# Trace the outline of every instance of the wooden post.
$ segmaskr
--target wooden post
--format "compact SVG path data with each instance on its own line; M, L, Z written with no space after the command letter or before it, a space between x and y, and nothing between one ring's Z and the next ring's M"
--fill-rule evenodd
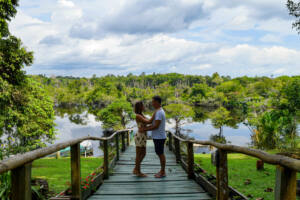
M188 173L188 177L191 179L195 178L194 177L194 156L193 143L191 142L187 142L187 155L188 153L187 158L188 159L187 162L188 167L187 169Z
M296 200L296 192L297 182L296 178L297 176L297 172L294 170L280 166L277 166L276 171L276 177L275 196L275 200L286 200L284 199L291 200Z
M60 151L57 151L56 154L56 159L60 159L61 155L60 156Z
M30 200L32 199L31 188L31 163L21 166L16 168L11 171L11 184L12 184L11 188L11 192L12 196L11 199L14 200L21 200L19 199L26 200Z
M175 150L176 162L179 163L181 162L180 145L180 141L175 137L174 138Z
M120 155L119 148L119 134L120 133L116 134L115 138L116 148L116 160L119 160L119 153Z
M80 143L74 144L76 145L71 146L71 186L72 194L71 199L74 200L81 200L81 180L80 161Z
M106 140L103 141L104 146L103 150L104 148L104 179L108 179L109 177L109 171L108 164L109 166L108 151L108 141Z
M229 198L228 179L228 173L227 156L227 152L223 150L219 149L218 148L217 157L217 171L216 175L217 181L216 187L217 185L217 200L228 200Z
M127 131L127 146L131 145L130 144L130 133L131 132Z
M123 153L126 149L125 138L125 133L123 132L121 133L122 141L122 151Z
M169 150L172 151L172 135L170 131L169 134Z

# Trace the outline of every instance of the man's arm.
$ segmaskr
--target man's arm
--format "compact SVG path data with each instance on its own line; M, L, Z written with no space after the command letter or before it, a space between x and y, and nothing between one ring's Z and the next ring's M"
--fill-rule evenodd
M145 131L149 131L153 130L158 129L159 125L160 127L161 121L162 120L155 120L154 124L150 126L143 128L142 127L140 131L144 132Z

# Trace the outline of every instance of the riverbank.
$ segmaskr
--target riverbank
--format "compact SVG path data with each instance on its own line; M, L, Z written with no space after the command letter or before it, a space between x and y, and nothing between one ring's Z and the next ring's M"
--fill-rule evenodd
M241 154L228 154L228 167L229 185L236 189L240 192L246 196L248 196L249 200L261 199L268 200L274 199L275 175L275 166L267 164L264 165L265 169L261 171L256 171L256 163L257 159L252 157ZM199 164L205 170L207 174L216 175L216 168L211 163L211 154L195 154L195 162Z
M66 157L67 158L54 159L56 158L47 158L41 159L34 161L32 168L32 178L39 178L47 180L49 185L49 189L57 194L66 189L67 189L68 185L67 183L71 181L71 177L70 158ZM95 171L99 166L102 166L103 158L96 158L92 157L90 158L81 158L81 177L84 178Z

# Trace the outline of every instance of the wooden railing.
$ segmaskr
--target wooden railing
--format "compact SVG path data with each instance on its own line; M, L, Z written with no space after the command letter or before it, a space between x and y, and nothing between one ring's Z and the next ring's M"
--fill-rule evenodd
M81 199L81 185L80 162L80 143L86 140L98 140L103 142L103 151L104 155L103 168L103 175L106 180L109 176L109 165L110 167L109 158L109 142L111 141L115 143L116 156L111 160L114 162L119 159L119 155L120 151L119 145L120 135L121 137L121 150L124 151L130 142L130 129L114 132L110 137L94 137L88 136L76 139L71 140L46 147L22 154L20 154L2 161L0 163L0 174L11 171L11 186L12 200L31 200L31 170L32 162L38 159L49 155L64 149L71 146L71 186L72 194L71 199L77 200Z
M190 178L194 178L195 175L194 170L194 158L193 145L196 144L212 146L217 148L216 165L216 182L217 192L216 196L217 200L229 200L228 172L227 161L227 153L240 153L257 158L268 164L276 165L276 177L275 196L275 200L296 200L297 172L300 172L300 160L295 159L280 155L274 155L260 150L254 149L233 145L223 144L210 141L186 140L178 136L173 133L168 131L168 140L169 150L173 151L175 154L177 162L180 162L186 170ZM182 144L186 144L186 159L182 159Z

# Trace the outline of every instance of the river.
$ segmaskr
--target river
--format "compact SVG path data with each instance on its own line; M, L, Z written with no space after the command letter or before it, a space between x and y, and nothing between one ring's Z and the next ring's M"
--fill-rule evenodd
M55 120L57 132L57 138L54 143L57 143L71 139L77 138L90 135L91 136L102 136L103 130L100 122L96 120L94 115L87 113L87 111L83 111L82 113L78 114L68 114L66 113L60 116L56 116L56 120ZM203 122L195 122L188 120L183 126L182 124L183 133L189 136L199 140L209 140L210 136L219 132L219 129L214 128L211 123L210 119L208 119ZM243 146L247 146L251 141L250 132L246 126L242 124L239 124L237 129L229 127L224 127L223 133L227 141L229 141L233 144ZM99 141L87 141L84 145L92 146L95 156L102 155L102 151L99 148ZM170 121L168 121L166 127L168 130L172 130L175 124ZM135 122L131 122L128 127L135 127Z

